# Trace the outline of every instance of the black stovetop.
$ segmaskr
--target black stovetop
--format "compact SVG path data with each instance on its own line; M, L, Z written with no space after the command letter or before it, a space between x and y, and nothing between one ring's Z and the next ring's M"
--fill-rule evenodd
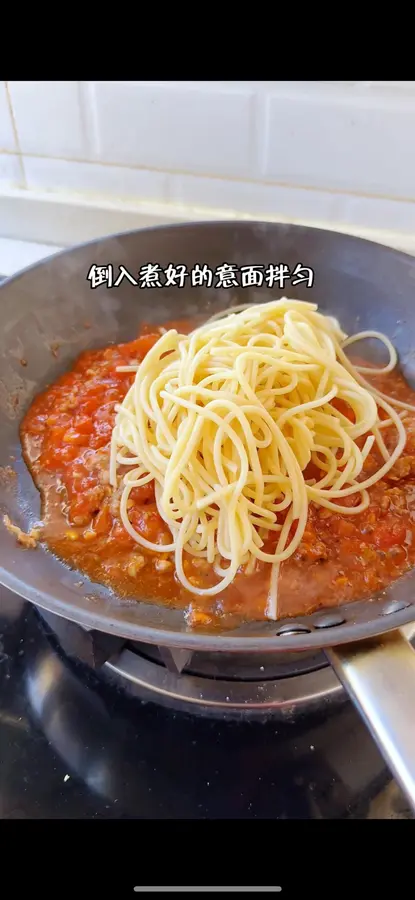
M37 611L4 589L0 589L0 740L2 763L0 770L0 818L196 818L374 818L411 817L406 803L393 781L371 737L349 701L329 714L324 710L295 724L272 721L243 723L201 719L132 698L82 664L67 658L47 631Z

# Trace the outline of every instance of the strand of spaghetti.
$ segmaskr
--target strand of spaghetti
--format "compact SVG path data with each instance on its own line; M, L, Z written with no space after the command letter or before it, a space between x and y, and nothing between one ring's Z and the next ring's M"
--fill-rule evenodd
M390 358L389 363L385 366L380 368L360 366L356 364L355 369L362 374L363 372L376 375L385 374L393 370L397 363L397 353L392 343L388 337L377 331L363 331L352 336L343 341L342 346L343 349L361 340L370 339L377 339L385 345L389 352Z
M269 590L267 600L266 611L269 618L276 619L277 617L278 595L278 577L280 570L281 564L280 560L272 563L271 574L269 586ZM277 545L277 553L281 551L285 546L289 531L293 523L293 519L292 510L290 510L286 517Z
M360 374L360 370L358 367L354 367L340 346L339 345L338 350L339 359L348 371L354 371L354 376L357 382L371 393L375 399L380 399L390 403L399 408L410 411L415 411L415 405L407 403L391 397L376 389ZM377 370L371 368L367 370L372 374L376 375ZM387 339L383 340L385 344Z

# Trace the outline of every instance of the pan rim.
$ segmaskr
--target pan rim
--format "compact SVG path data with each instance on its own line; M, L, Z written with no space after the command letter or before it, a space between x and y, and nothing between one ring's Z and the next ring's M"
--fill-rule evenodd
M233 631L210 634L156 627L111 618L93 609L89 610L65 600L58 600L52 593L45 591L40 592L7 569L0 567L0 584L36 606L56 614L85 628L119 636L129 640L172 647L185 647L195 651L258 652L289 652L322 649L372 638L376 638L415 621L415 608L411 602L387 615L376 614L365 622L343 622L340 627L333 625L318 629L310 623L308 632L277 634L282 622L266 623L266 627L274 632L271 636L267 635L244 636ZM348 233L296 223L271 221L256 219L230 219L200 220L161 224L125 230L109 234L60 249L5 278L0 284L0 290L16 282L22 277L37 270L49 262L55 261L89 247L100 246L103 242L146 234L194 229L227 229L235 227L241 230L256 228L280 229L342 239L352 245L368 245L378 250L414 264L414 255L382 243ZM293 629L305 626L307 616L281 620L292 622ZM313 614L341 613L343 606L329 608L322 608ZM363 601L355 600L349 606L359 606ZM265 623L246 623L260 628ZM372 605L379 604L378 598L371 598ZM408 575L415 573L415 568Z
M415 255L380 242L346 232L293 222L275 221L255 219L230 219L188 220L182 222L161 224L109 233L100 237L77 243L56 251L28 265L9 276L4 277L0 284L0 290L24 275L41 267L48 261L58 259L79 250L99 245L103 242L122 238L133 237L134 235L156 233L162 231L176 231L188 228L223 228L228 226L242 228L256 227L273 228L283 228L323 235L335 235L351 242L379 248L408 261L415 262Z
M96 611L78 607L57 598L46 589L41 593L0 566L0 584L36 607L57 615L86 629L120 637L126 640L173 648L183 648L205 652L268 653L314 651L376 638L415 622L415 611L411 603L385 616L378 615L363 623L345 623L340 626L332 625L320 630L312 626L308 632L247 636L230 631L217 634L175 630L110 619ZM293 629L304 626L299 623L307 617L292 617ZM320 609L319 613L341 612L342 606L329 609ZM282 623L274 622L269 626L277 632ZM264 623L260 622L247 625L261 627ZM350 605L358 605L364 601L355 600ZM338 639L333 639L333 631L338 635ZM410 574L415 575L415 567Z

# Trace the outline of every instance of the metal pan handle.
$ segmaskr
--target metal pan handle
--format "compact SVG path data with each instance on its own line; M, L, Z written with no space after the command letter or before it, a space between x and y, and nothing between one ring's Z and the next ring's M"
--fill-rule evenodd
M392 631L379 638L336 646L327 651L327 656L338 677L354 702L377 744L390 769L409 801L415 814L415 651L401 631Z

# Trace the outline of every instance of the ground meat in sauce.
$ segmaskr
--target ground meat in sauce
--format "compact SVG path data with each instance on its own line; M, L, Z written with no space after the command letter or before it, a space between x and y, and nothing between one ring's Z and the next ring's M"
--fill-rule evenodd
M117 373L115 367L142 360L160 335L145 328L136 341L82 354L68 373L35 399L22 424L21 435L26 459L43 497L44 539L52 552L73 567L113 589L120 596L145 599L187 609L189 624L199 627L231 627L241 621L263 619L269 579L269 565L259 564L254 575L238 574L232 586L214 598L197 597L186 592L178 582L171 555L148 553L127 534L119 518L119 492L114 495L108 483L109 445L117 403L123 399L134 377L131 373ZM406 414L407 443L404 452L386 478L370 489L370 506L362 515L344 516L311 505L305 534L296 554L281 567L279 594L279 616L291 616L309 613L318 608L368 597L402 575L415 564L415 413ZM148 540L162 544L170 542L170 533L158 514L152 484L132 490L129 515L133 526ZM415 405L415 394L397 372L374 378L373 382L381 391ZM216 581L206 561L187 559L184 564L189 581L203 587ZM366 476L383 463L374 448L365 462ZM386 443L393 447L396 431L392 428L383 432ZM190 330L190 324L180 323L181 331ZM348 497L348 503L359 502Z

